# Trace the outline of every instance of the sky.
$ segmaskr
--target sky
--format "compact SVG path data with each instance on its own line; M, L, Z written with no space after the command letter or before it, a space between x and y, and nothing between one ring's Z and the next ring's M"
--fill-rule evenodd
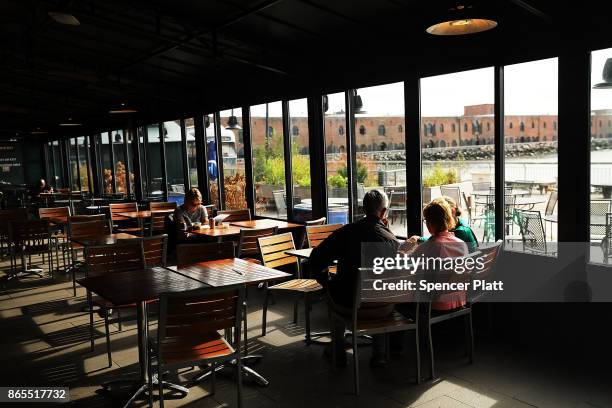
M558 111L558 58L552 58L519 64L506 66L504 71L505 89L505 114L510 115L556 115ZM489 104L494 103L494 72L492 67L425 78L421 78L421 106L422 116L461 116L466 105ZM404 115L403 82L358 89L358 92L362 99L366 116ZM602 81L602 69L607 58L612 58L612 48L593 52L591 82L595 84ZM592 109L612 109L612 89L605 90L592 90ZM328 113L334 113L344 110L344 93L328 95L329 106ZM306 99L289 102L291 116L307 116ZM269 116L281 116L281 102L269 104ZM265 116L265 104L251 107L252 116Z

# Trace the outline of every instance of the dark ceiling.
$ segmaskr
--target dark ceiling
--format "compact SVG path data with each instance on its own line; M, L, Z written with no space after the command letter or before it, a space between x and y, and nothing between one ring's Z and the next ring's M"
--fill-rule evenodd
M124 101L140 111L132 117L142 122L176 118L203 111L342 89L503 62L556 55L569 40L597 46L612 43L608 20L612 6L590 0L572 4L551 0L495 0L470 2L476 14L491 17L499 22L498 28L485 33L451 38L440 38L424 33L427 26L444 18L447 9L459 3L447 1L383 0L148 0L60 1L4 0L0 4L0 116L0 136L11 137L40 128L52 134L66 134L66 128L58 128L58 123L70 117L85 125L76 132L84 133L125 125L126 117L108 114L109 109ZM73 14L80 22L79 26L62 25L49 18L49 10Z

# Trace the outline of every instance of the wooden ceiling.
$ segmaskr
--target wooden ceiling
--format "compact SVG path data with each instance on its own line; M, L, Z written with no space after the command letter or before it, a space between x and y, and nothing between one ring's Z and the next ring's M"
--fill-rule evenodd
M69 131L84 134L102 129L126 126L126 115L109 115L108 110L125 102L139 111L131 117L141 123L181 117L210 110L356 87L467 68L555 55L571 40L602 47L612 43L608 20L612 6L591 0L571 5L551 0L505 0L468 2L478 14L498 20L498 28L482 34L452 38L440 38L424 33L427 26L442 19L457 2L401 0L141 0L89 0L61 1L5 0L0 3L0 137L13 137L17 134L39 137L65 134ZM49 10L72 14L81 22L78 26L61 25L48 16ZM85 126L77 129L59 128L58 124L70 117ZM38 127L49 134L30 135Z

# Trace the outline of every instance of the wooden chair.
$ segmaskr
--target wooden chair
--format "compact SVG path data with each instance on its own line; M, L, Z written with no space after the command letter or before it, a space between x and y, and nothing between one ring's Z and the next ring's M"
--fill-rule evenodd
M113 227L113 231L134 234L142 234L142 230L139 226L135 226L133 219L118 214L120 213L127 212L134 212L138 211L138 204L135 202L130 202L126 203L113 203L109 204L109 208L112 227Z
M333 342L337 338L334 334L336 320L342 321L347 329L352 333L353 360L354 376L354 387L355 395L360 395L360 389L358 352L359 348L357 343L359 336L372 335L378 335L404 331L415 331L417 385L420 381L420 358L419 335L419 304L418 291L415 296L406 291L372 291L372 283L374 276L372 269L360 268L354 295L354 299L350 314L343 313L338 310L329 295L328 300L329 316ZM393 304L414 302L415 306L414 316L406 316L394 310L387 316L378 318L366 319L360 316L361 309L368 304L377 303L388 303ZM385 271L385 275L376 275L376 279L389 283L398 283L408 281L415 281L419 278L406 269L396 271ZM335 368L337 359L335 344L332 344L332 360ZM386 355L389 349L386 347Z
M213 260L233 258L235 257L235 247L233 242L229 241L230 242L212 243L184 244L180 244L176 246L177 266L183 266L200 262L212 261Z
M76 271L83 263L78 261L78 256L77 252L83 250L83 246L73 240L86 239L94 239L102 235L106 235L110 233L110 227L108 222L103 218L99 218L92 221L86 221L80 222L73 217L69 217L68 228L68 243L67 243L71 265L70 269L71 271L73 283L73 293L76 297Z
M275 268L281 267L285 268L293 266L296 271L296 278L266 288L266 292L263 310L262 327L262 336L266 336L266 328L267 310L270 291L283 290L304 296L305 306L306 336L306 344L310 344L311 339L310 330L310 294L323 290L320 284L314 279L301 279L299 272L298 262L297 258L286 254L286 251L295 249L292 233L285 233L268 237L259 238L258 243L264 267ZM293 322L297 324L297 301L294 305L294 315Z
M215 372L219 363L235 361L237 380L237 406L242 408L242 372L241 349L241 323L245 291L244 284L218 288L207 288L181 292L165 293L160 296L158 332L157 341L152 344L149 379L151 388L152 384L153 357L157 359L157 368L159 388L160 407L164 407L164 395L162 375L167 370L174 370L185 367L211 365L212 394L215 394ZM233 339L232 344L218 332L222 330L233 330Z
M475 268L462 274L451 272L453 277L470 283L466 296L466 301L464 305L453 309L440 311L434 309L432 301L427 302L422 318L428 345L431 378L435 378L433 341L432 336L432 325L443 322L454 318L463 317L465 326L467 355L471 364L474 358L474 346L472 320L472 306L481 299L484 294L483 291L473 289L473 282L478 279L486 279L489 275L494 265L500 250L503 241L499 240L496 243L481 245L476 252L468 255L464 258L481 258L483 267L480 270ZM436 295L444 295L448 292L440 292Z
M261 256L259 251L258 242L259 238L271 236L277 234L279 228L275 226L276 227L252 229L240 229L240 236L238 246L238 251L237 256L240 258L244 258L250 262L261 264Z
M243 209L239 210L221 210L217 211L217 215L228 214L228 217L224 219L224 222L251 221L251 214L250 209Z
M3 258L5 254L5 250L8 255L12 254L11 253L11 249L12 245L9 239L9 235L8 224L11 221L24 221L28 219L28 213L26 208L16 208L14 209L0 209L0 251Z
M168 234L156 235L158 236L145 237L142 239L146 268L156 266L167 267L167 258ZM123 242L129 240L121 240Z
M101 220L106 221L107 217L103 214L94 214L92 215L71 215L68 220L70 222L83 222ZM110 229L108 229L108 233L110 233Z
M150 211L152 212L151 217L151 226L150 231L151 235L162 233L165 231L166 219L168 214L162 213L154 213L154 211L159 210L173 209L173 210L177 208L176 202L151 202L149 205Z
M43 263L46 255L48 260L51 276L53 276L52 235L48 221L44 220L23 220L21 221L9 221L8 226L8 235L11 246L11 265L13 273L11 277L15 277L20 273L16 271L17 258L20 257L22 268L21 273L28 275L35 275L42 277L42 268L28 268L28 260L31 266L31 257L34 255L42 255Z
M138 271L145 268L145 257L143 249L143 241L139 239L125 240L119 243L113 245L91 246L85 248L84 255L84 263L87 276L92 276L129 271ZM94 298L88 289L87 298L89 307L90 321L90 343L91 351L94 351L94 320L93 322L94 305L99 307L98 314L104 318L108 367L112 366L112 359L110 343L109 317L113 309L133 307L135 304L121 305L115 304L99 297Z
M39 219L43 219L48 220L52 223L56 221L64 224L68 222L68 218L71 214L70 207L64 207L42 208L38 208Z
M325 239L335 231L343 226L342 224L328 224L324 225L306 226L306 235L308 246L312 248L316 247Z

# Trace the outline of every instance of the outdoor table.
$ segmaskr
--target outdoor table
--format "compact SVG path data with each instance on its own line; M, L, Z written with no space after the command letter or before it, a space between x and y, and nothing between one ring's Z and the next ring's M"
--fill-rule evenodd
M148 391L149 401L151 402L152 392L149 388L148 366L149 362L148 353L148 333L147 302L157 300L162 293L171 292L179 292L203 288L209 286L203 283L165 268L156 267L147 269L106 274L79 279L78 283L90 291L115 304L131 304L136 303L137 315L138 351L140 374L139 379L134 382L134 393L124 406L128 407L141 394ZM164 386L187 395L189 389L164 381ZM154 374L152 379L153 389L157 389L159 379ZM114 384L108 383L102 386L104 390L109 390Z
M139 227L144 230L144 219L150 218L154 214L166 214L173 213L175 209L159 209L154 211L144 210L138 211L124 212L116 213L118 215L133 219L137 219Z
M141 237L126 233L117 233L113 234L101 235L96 237L92 237L71 239L71 242L76 243L84 247L95 246L108 245L112 245L116 244L120 240L133 239L137 239Z
M304 227L302 226L304 225L292 223L284 221L271 219L257 219L255 220L230 222L231 226L252 229L278 227L279 230L295 229Z
M108 205L91 205L86 207L86 209L90 212L97 212L98 214L101 213L101 210L106 210L110 208L110 206Z
M547 202L547 198L541 197L517 197L514 206L517 207L522 206L520 207L526 206L530 207L528 208L532 210L535 205L540 204Z
M222 227L216 226L215 228L211 228L207 225L203 225L200 229L189 230L188 233L198 236L203 236L211 238L215 238L218 242L222 241L224 237L234 237L240 234L240 230L241 228L230 225L226 227Z
M229 286L237 284L254 285L264 282L268 282L291 277L290 274L237 258L229 258L217 260L197 263L185 266L175 266L168 268L178 273L202 283L214 287L218 287ZM261 386L267 386L270 382L250 367L243 366L243 370L246 374L251 375ZM212 371L207 371L194 381L198 381L211 375ZM241 359L245 360L262 358L261 356L247 355ZM224 366L219 366L215 371L219 370Z

